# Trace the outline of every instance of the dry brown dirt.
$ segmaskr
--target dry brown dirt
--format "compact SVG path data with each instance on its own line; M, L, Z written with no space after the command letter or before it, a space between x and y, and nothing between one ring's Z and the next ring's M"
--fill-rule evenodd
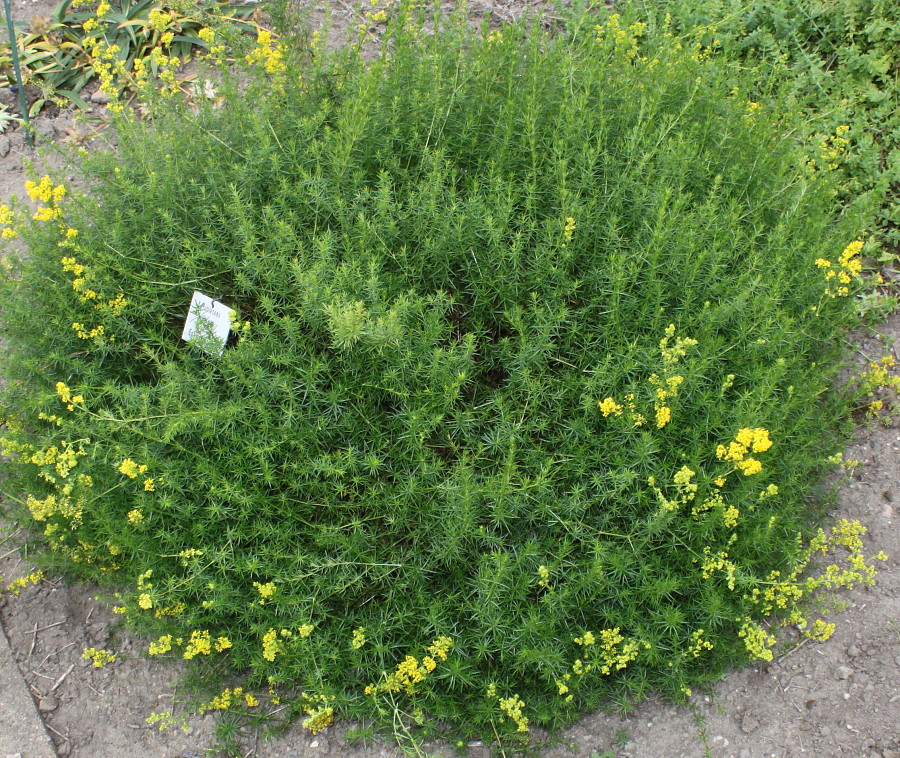
M884 550L890 558L881 568L876 585L841 594L845 608L828 616L838 629L828 642L806 644L769 664L762 663L736 671L705 693L696 692L687 707L652 700L639 704L628 714L595 712L563 732L558 742L542 751L549 758L609 753L619 758L801 758L900 758L900 537L896 513L900 502L900 425L862 425L846 455L863 463L842 489L834 518L858 519L867 527L866 554ZM0 601L0 623L25 681L54 740L58 755L76 758L191 758L203 756L214 741L213 717L187 717L187 732L176 727L163 732L145 722L150 713L178 708L181 666L143 656L147 644L118 629L95 585L70 586L52 577ZM403 751L390 744L351 745L342 738L347 725L339 724L314 737L297 725L273 741L256 732L243 735L241 756L256 758L400 756ZM25 145L21 129L0 136L0 203L24 192L27 160L62 170L63 158L52 151L36 153ZM900 359L900 313L857 335L847 349L874 360L889 352ZM22 535L6 523L0 536L0 573L7 582L32 570L28 555L18 548ZM78 126L69 112L36 119L40 145L52 147ZM482 2L478 9L502 20L514 18L534 4ZM85 647L110 648L120 656L116 662L98 670L80 656ZM14 17L21 20L48 14L54 4L39 0L14 3ZM335 25L347 24L351 6L338 0L332 4ZM449 745L426 745L431 754L454 755ZM476 758L489 755L486 747L475 744L467 750ZM100 105L92 115L103 116Z

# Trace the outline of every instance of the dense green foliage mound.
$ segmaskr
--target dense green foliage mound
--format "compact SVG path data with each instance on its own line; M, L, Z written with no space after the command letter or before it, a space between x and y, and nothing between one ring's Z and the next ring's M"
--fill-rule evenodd
M444 719L472 733L524 732L530 723L554 726L599 703L660 689L674 694L738 661L772 655L761 617L794 612L809 554L798 537L810 520L809 489L837 449L848 400L828 390L859 272L856 216L835 220L829 181L797 166L793 150L731 85L733 77L662 36L644 40L639 24L576 22L556 37L519 28L472 36L463 23L430 35L400 18L374 63L350 56L309 61L268 45L250 60L250 81L220 75L218 104L173 109L149 128L123 119L118 151L88 159L89 195L66 199L50 180L32 187L40 220L17 226L31 253L11 260L0 296L6 333L5 447L15 458L4 489L39 526L66 567L118 587L120 612L156 638L150 652L208 661L214 669L246 673L245 689L265 698L267 685L320 726L336 713ZM221 356L179 339L194 289L237 310L232 339ZM857 545L849 525L830 544Z

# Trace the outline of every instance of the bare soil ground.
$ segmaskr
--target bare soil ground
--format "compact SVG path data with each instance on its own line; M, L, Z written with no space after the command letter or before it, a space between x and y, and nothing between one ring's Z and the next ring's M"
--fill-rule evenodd
M758 664L733 673L706 692L696 692L687 707L651 700L638 705L628 714L597 712L586 716L542 752L549 758L610 752L619 758L789 758L810 757L900 758L900 532L896 516L900 500L900 426L871 423L861 427L846 456L862 461L851 481L842 486L835 517L858 519L867 526L867 555L883 549L890 558L882 567L876 585L841 594L842 609L827 616L838 628L827 643L807 643L768 664ZM55 742L57 755L78 758L125 756L132 758L200 758L214 742L214 718L187 717L187 731L175 727L163 732L145 722L150 713L178 709L180 665L145 657L146 643L119 630L96 586L69 586L51 577L15 596L0 597L0 621L22 675ZM278 739L268 740L256 732L242 736L242 755L255 758L342 756L349 758L403 755L398 747L384 743L350 744L342 738L348 725L338 725L314 737L295 725ZM51 152L39 156L25 145L21 129L0 136L0 202L24 194L25 162L32 160L59 169L63 158ZM857 335L848 349L874 360L889 352L900 358L900 313L885 323ZM0 530L0 573L6 582L28 573L33 568L21 546L22 534L7 524ZM40 143L53 145L78 128L69 112L36 119ZM85 647L108 648L118 653L118 661L98 670L80 656ZM480 8L502 20L518 16L530 2L481 3ZM48 15L54 4L39 0L14 4L14 18ZM332 3L335 24L349 23L349 5L338 0ZM454 755L450 746L427 745L429 753ZM473 743L468 755L487 758L488 748ZM324 6L314 16L324 18ZM7 91L0 98L12 102Z

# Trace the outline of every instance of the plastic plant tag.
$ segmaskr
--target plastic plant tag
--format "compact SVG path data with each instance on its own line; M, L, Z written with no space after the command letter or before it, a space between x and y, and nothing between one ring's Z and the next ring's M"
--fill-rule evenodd
M232 320L235 314L234 310L215 300L197 291L194 291L182 335L182 339L194 344L207 353L219 356L223 353L230 333Z

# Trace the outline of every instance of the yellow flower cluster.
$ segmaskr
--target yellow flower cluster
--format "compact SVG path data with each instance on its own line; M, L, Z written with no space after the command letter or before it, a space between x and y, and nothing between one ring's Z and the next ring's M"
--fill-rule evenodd
M276 586L274 582L268 582L264 584L257 582L253 582L253 585L260 594L261 598L258 602L261 605L265 605L267 599L271 599L274 595L276 591Z
M157 640L150 643L148 650L149 655L158 655L167 653L172 650L174 640L172 635L164 635ZM178 639L175 643L181 645L181 639Z
M774 656L771 647L775 645L776 639L773 635L769 634L757 624L750 619L746 618L738 634L740 638L744 639L746 649L752 658L769 661L773 660Z
M627 640L620 632L620 628L616 628L600 630L600 640L590 631L585 632L581 637L572 638L574 642L584 648L584 659L576 659L572 666L572 671L565 674L562 679L555 682L559 696L566 696L566 701L570 703L574 695L568 694L574 677L581 677L597 669L601 675L608 676L613 672L626 668L628 664L638 656L642 644L634 640ZM646 650L651 646L647 643L642 643Z
M138 576L137 582L138 598L138 606L144 610L148 610L153 607L153 603L151 595L153 585L149 580L152 576L152 569L149 569Z
M694 347L698 345L698 341L691 338L676 338L674 344L670 346L669 343L675 334L676 328L674 324L670 324L665 331L665 336L660 342L659 346L663 359L665 365L671 367L678 363L681 358L686 356L688 348Z
M625 400L632 422L635 427L642 427L646 422L646 417L636 411L635 401L635 397L634 393L629 393L625 395Z
M838 169L850 143L844 136L849 130L849 126L845 125L841 125L836 128L834 136L825 137L819 144L819 160L822 161L829 170L834 170ZM817 168L817 159L811 157L807 162L807 166L811 172L815 172Z
M162 91L165 94L173 95L180 91L176 77L175 70L183 62L176 56L168 57L160 47L154 47L150 54L150 58L153 65L155 65L160 81L167 85Z
M667 405L667 400L676 396L679 388L685 379L679 375L672 375L663 380L656 374L652 374L649 381L655 388L656 401L654 407L657 423L657 428L663 428L671 419L671 410Z
M270 661L274 661L277 655L283 651L282 645L279 637L279 633L274 628L270 628L264 635L262 641L262 654L265 659ZM303 624L297 628L296 634L298 638L303 639L308 638L314 629L314 626L310 624ZM294 637L294 632L284 628L280 630L280 638L286 639L290 639Z
M816 619L813 623L810 629L805 632L805 636L815 641L822 642L827 641L833 634L836 627L834 623L827 623L820 619Z
M602 675L609 675L614 670L620 670L626 667L628 663L636 658L640 649L640 644L632 639L627 641L620 633L620 629L618 627L611 629L605 629L600 631L600 641L595 654L598 658L596 665ZM592 634L586 633L581 639L581 644L577 638L573 641L587 647L596 644ZM649 645L645 644L645 648L649 648Z
M387 20L387 12L383 9L379 10L375 10L379 4L380 0L370 0L371 4L371 8L365 11L361 20L357 25L357 30L359 35L358 39L361 41L367 31L372 25L383 22Z
M749 452L757 453L764 452L770 449L773 443L770 439L768 430L763 428L741 428L737 434L734 441L730 442L728 446L719 445L716 450L716 456L721 460L735 463L734 468L743 472L746 477L757 473L762 470L762 465L759 460L748 456Z
M724 506L723 508L722 516L724 525L728 528L732 528L736 526L739 520L740 512L738 508L732 505Z
M868 406L868 415L875 418L885 405L883 400L875 399L875 393L881 390L886 390L896 393L900 392L900 375L892 374L890 370L895 367L896 362L893 356L885 356L878 361L869 363L869 369L861 374L859 388L862 395L872 398Z
M125 458L119 465L117 468L118 471L130 479L135 479L141 474L147 471L147 466L143 464L139 465L136 462L129 458Z
M672 413L668 401L678 395L679 388L684 381L684 377L674 372L675 368L681 358L687 354L688 349L699 344L696 340L689 338L677 338L672 342L677 327L671 323L665 330L665 335L659 344L664 366L664 377L654 372L649 378L649 383L655 388L654 413L657 428L662 429L671 421ZM626 406L632 423L636 427L641 427L647 422L646 417L637 412L634 392L624 395L625 405L620 404L612 397L607 397L597 403L603 417L622 416Z
M576 220L572 217L567 217L563 232L564 239L563 248L572 240L574 232L576 228Z
M862 270L862 260L858 257L863 247L862 241L856 240L846 247L839 258L837 267L833 265L831 261L820 257L815 262L818 267L825 270L826 281L830 283L824 293L834 298L839 297L847 297L849 293L849 285L855 278L859 278ZM836 283L837 287L831 287Z
M48 482L55 483L57 476L63 479L67 478L72 469L77 465L78 457L86 455L83 446L88 440L79 440L76 446L64 440L60 442L60 447L52 446L44 450L35 451L29 456L25 457L26 462L45 468L39 475Z
M758 605L762 615L767 615L776 610L785 610L796 605L804 593L803 588L796 582L797 576L794 572L782 581L780 571L774 570L767 575L765 582L769 585L763 589L754 588L749 597L751 601Z
M109 45L104 40L93 37L85 37L84 46L89 51L92 58L93 68L99 79L99 90L109 98L108 109L112 112L120 112L124 109L122 103L118 101L119 87L118 80L122 80L128 75L124 62L117 58L121 48L115 44ZM96 22L84 27L89 32L99 28L100 24Z
M550 584L550 571L546 566L542 565L537 568L538 578L538 586L544 588L549 588Z
M161 32L165 32L173 18L170 12L168 13L156 8L154 8L149 11L148 17L149 25L155 30Z
M692 479L696 473L687 466L683 466L673 477L676 493L675 497L671 499L667 498L660 488L656 487L656 479L652 476L648 478L648 484L653 488L661 507L662 511L674 512L694 500L699 487ZM694 508L694 515L702 509Z
M101 668L107 664L115 661L118 657L110 651L103 649L97 649L92 647L84 649L81 657L86 660L91 660L94 667Z
M209 630L193 630L188 640L183 653L183 659L190 660L199 655L210 655L212 651L212 640Z
M47 204L34 212L32 219L39 221L50 221L62 218L63 213L59 205L66 194L66 189L64 185L54 185L50 177L45 175L39 182L27 181L25 187L27 194L32 201Z
M620 404L616 403L614 399L610 397L608 397L598 403L598 405L604 417L612 415L618 416L621 415L623 408Z
M331 704L336 699L322 694L309 694L303 691L301 694L303 711L307 714L307 718L302 722L302 726L315 734L333 723L334 710Z
M0 239L12 239L17 237L18 233L13 225L16 221L14 213L10 207L5 204L0 204L0 226L4 226L0 234Z
M777 611L787 611L783 624L795 624L802 629L807 627L807 621L800 607L800 600L821 589L829 590L841 587L849 588L858 583L873 584L876 568L867 562L862 552L863 546L861 537L867 530L857 521L840 520L833 527L829 535L820 529L801 554L797 563L789 574L784 578L779 571L771 571L762 583L763 587L755 587L746 598L756 605L760 614L765 616ZM827 554L837 548L845 548L849 553L846 560L849 568L842 568L836 564L829 565L820 574L800 579L815 553ZM804 632L807 637L821 642L829 638L834 630L834 625L817 620ZM886 556L880 552L871 559L885 560Z
M72 328L80 339L89 340L93 340L99 344L104 343L105 327L102 325L97 325L89 330L82 322L72 322Z
M143 523L144 519L143 512L139 509L133 509L127 513L126 517L129 522L134 525L138 525Z
M664 428L671 419L671 409L668 405L668 400L677 396L679 388L684 380L682 376L674 373L675 367L682 357L686 356L688 349L697 345L697 340L689 338L675 338L674 343L670 344L675 334L676 328L674 324L670 324L665 331L665 336L661 340L659 346L665 368L665 375L662 379L654 373L650 378L650 382L656 389L656 399L654 405L657 429Z
M728 588L733 591L735 587L737 567L735 563L730 560L727 552L723 551L712 553L711 547L707 545L704 549L703 554L703 559L701 565L701 574L704 579L708 579L716 571L720 571L724 572L727 582ZM694 559L695 564L698 559Z
M227 710L233 706L238 706L243 704L251 708L259 705L259 700L250 693L244 691L242 687L237 687L233 689L225 688L222 692L200 708L201 713L210 710Z
M351 647L354 649L359 649L363 647L366 641L365 631L364 627L359 627L353 631L353 634L351 642Z
M281 649L276 630L271 627L264 635L262 641L262 655L268 661L273 662Z
M44 578L44 572L37 570L16 579L7 584L4 591L12 594L18 596L24 588L30 584L35 585Z
M284 72L286 67L284 59L284 47L279 43L273 44L271 31L262 29L258 31L256 47L246 56L246 61L252 65L256 64L263 65L268 74L279 74Z
M56 392L62 402L66 406L69 411L74 411L75 404L84 403L84 397L80 394L73 394L70 388L63 382L57 382L55 386L56 388Z
M58 515L70 521L75 525L80 522L82 514L82 507L80 502L73 502L71 498L64 494L58 498L54 495L49 495L41 501L30 494L26 498L26 503L33 518L37 521L45 521L54 516Z
M208 56L218 62L223 62L226 50L225 45L220 44L216 44L216 31L210 28L206 27L199 30L198 35L203 42L207 44Z
M186 605L180 602L172 605L155 609L154 614L156 618L162 618L168 616L178 616L186 610Z
M714 647L713 643L702 638L706 630L701 628L692 634L689 645L687 649L686 655L698 659L704 650L712 650Z
M777 485L773 484L769 484L765 489L760 492L758 500L762 501L768 499L772 497L777 496L779 489Z
M123 294L119 293L115 298L106 300L95 290L87 286L88 274L87 268L78 262L74 256L64 256L61 260L63 271L73 274L72 288L78 295L81 302L86 303L94 301L94 310L116 317L120 315L128 303ZM73 323L73 327L80 338L89 339L103 336L105 330L102 325L88 331L83 323ZM66 234L68 240L73 240L77 233L76 229L67 229ZM67 245L73 247L77 249L77 245Z
M421 664L415 656L408 655L381 683L368 685L365 689L365 694L374 696L379 692L398 692L402 689L409 695L414 695L416 691L416 686L425 680L428 675L437 668L437 660L446 661L453 643L451 638L446 636L439 636L427 649L427 654L422 659Z
M501 710L507 717L516 724L518 733L526 733L529 731L528 727L529 719L523 715L523 710L525 703L516 694L509 698L498 698L498 704Z
M642 36L647 24L641 22L637 22L626 27L622 26L620 14L615 13L611 15L605 24L599 24L594 27L598 41L611 43L615 52L623 55L628 60L632 60L638 56L638 38Z

